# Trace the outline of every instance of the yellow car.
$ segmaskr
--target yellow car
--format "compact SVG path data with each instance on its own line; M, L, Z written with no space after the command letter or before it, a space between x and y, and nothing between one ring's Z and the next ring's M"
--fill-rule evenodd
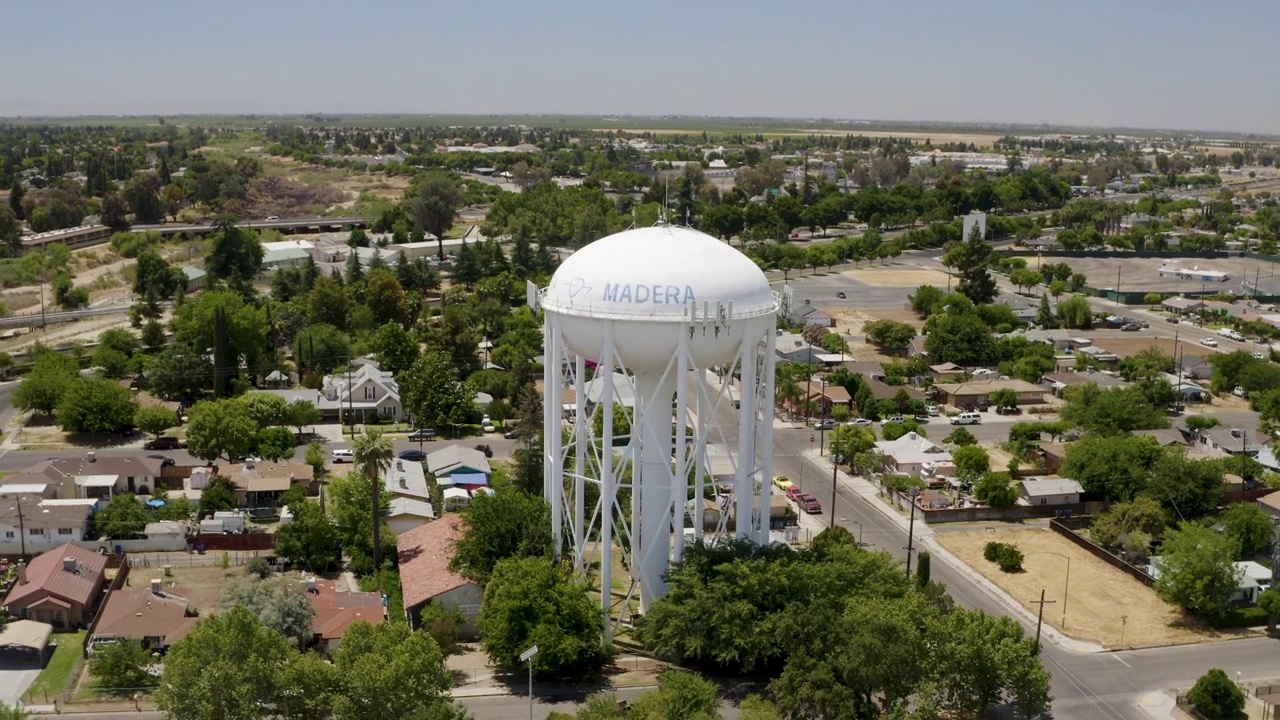
M794 485L789 479L783 476L775 476L773 479L773 485L783 492Z

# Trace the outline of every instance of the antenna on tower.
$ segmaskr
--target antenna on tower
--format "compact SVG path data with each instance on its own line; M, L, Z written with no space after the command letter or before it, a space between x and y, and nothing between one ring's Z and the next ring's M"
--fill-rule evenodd
M664 198L659 220L659 225L664 226L668 224L669 198L669 177L664 176Z

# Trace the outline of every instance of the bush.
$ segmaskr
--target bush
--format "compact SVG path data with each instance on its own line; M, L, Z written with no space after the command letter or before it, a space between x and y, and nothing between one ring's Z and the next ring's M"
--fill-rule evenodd
M1211 618L1211 625L1217 629L1253 627L1260 627L1266 625L1268 620L1267 611L1261 607L1245 607L1241 608L1234 608L1215 618Z
M256 576L261 579L265 579L271 576L274 571L272 566L265 558L259 557L253 557L245 564L245 576Z
M1200 677L1186 697L1193 708L1210 720L1233 720L1242 716L1245 700L1243 693L1228 677L1224 671L1214 667L1204 675Z
M1003 572L1009 573L1022 571L1023 554L1016 545L992 541L986 544L984 551L984 558L997 564Z

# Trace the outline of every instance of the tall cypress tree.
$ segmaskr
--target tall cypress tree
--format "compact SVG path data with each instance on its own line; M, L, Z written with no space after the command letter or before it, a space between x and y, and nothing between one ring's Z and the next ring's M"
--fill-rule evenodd
M15 216L20 220L24 220L25 216L23 208L23 199L25 195L25 191L20 177L15 174L9 197L9 205Z
M213 351L214 373L214 397L226 397L232 370L232 361L228 338L228 323L224 307L217 307L214 313L214 346Z

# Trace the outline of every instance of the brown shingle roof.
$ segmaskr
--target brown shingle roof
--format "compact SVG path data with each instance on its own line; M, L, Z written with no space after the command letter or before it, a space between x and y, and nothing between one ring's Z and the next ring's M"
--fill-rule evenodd
M106 560L104 556L73 544L68 543L36 556L26 569L27 583L15 583L5 600L5 605L25 605L25 601L42 591L62 600L82 605L89 605L101 588ZM64 569L63 558L74 558L76 565L75 572Z
M147 637L163 636L163 646L173 645L194 627L200 618L187 615L188 603L187 599L165 594L156 595L148 588L120 589L111 593L101 611L99 623L95 630L95 637L111 637L141 640Z
M397 540L403 599L406 609L419 606L444 593L462 586L470 581L450 571L448 567L456 540L462 537L466 522L455 516L447 516L441 519L413 529L399 536Z

